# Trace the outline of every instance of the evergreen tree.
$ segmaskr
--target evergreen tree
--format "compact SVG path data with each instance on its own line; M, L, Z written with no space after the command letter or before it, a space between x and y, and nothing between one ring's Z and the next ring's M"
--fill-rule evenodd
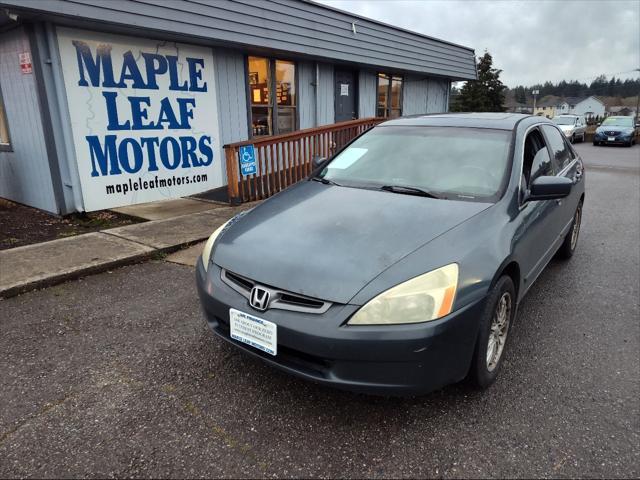
M499 77L502 70L493 68L492 64L493 60L489 52L485 51L484 55L478 58L477 68L478 76L478 81L468 81L461 89L452 106L452 111L469 112L500 112L504 111L504 91L506 88L501 82Z
M521 104L525 104L526 102L526 92L525 87L521 86L517 86L515 90L515 101Z

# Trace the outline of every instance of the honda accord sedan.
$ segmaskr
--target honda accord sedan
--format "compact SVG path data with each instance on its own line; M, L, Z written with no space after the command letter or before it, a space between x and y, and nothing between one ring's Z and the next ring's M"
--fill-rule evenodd
M577 246L585 192L584 163L555 124L541 117L499 113L491 114L444 114L402 118L387 121L364 133L331 158L319 163L311 176L224 224L211 235L197 264L197 286L207 322L214 333L236 347L276 367L306 379L349 390L387 395L424 393L465 379L484 389L493 383L500 371L519 304L552 257L571 258Z

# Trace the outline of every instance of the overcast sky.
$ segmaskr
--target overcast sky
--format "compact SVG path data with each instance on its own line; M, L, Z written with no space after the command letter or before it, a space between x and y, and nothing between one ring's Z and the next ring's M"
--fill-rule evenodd
M495 67L503 69L502 80L507 86L528 85L540 82L576 79L588 83L600 73L623 78L637 77L640 72L631 72L640 66L640 0L574 1L545 0L531 1L515 1L371 0L317 0L328 5L394 25L470 47L479 55L486 49L493 55Z

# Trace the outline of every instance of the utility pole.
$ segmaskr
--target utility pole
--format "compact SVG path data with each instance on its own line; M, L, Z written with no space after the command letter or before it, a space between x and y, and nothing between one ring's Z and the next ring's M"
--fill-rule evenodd
M532 91L533 99L533 109L532 114L536 115L535 114L536 106L537 95L539 94L539 90L534 90Z
M640 123L640 90L637 95L636 110L635 120L635 124L636 124ZM636 71L640 72L640 68L637 68Z

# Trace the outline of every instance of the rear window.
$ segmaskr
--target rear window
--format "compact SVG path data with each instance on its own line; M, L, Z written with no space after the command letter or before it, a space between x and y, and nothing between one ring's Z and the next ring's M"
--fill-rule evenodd
M374 128L359 138L334 158L319 175L340 184L351 186L368 186L399 185L415 187L437 194L441 197L493 201L499 197L508 168L511 135L510 131L488 129L445 127L382 126Z

